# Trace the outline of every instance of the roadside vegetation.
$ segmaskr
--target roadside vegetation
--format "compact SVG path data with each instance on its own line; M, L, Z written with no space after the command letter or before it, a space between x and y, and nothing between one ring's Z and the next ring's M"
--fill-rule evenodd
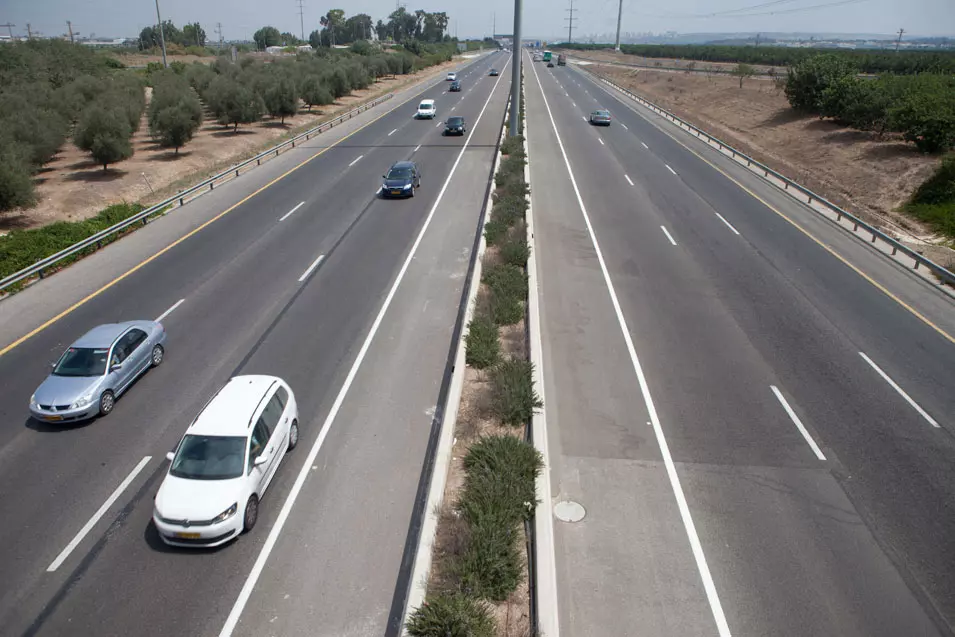
M536 479L543 466L541 456L527 440L529 420L542 405L533 385L533 370L523 345L526 339L527 261L529 256L525 220L529 190L524 178L525 157L522 136L507 137L501 146L502 158L495 179L491 214L485 226L486 249L477 304L466 337L467 372L464 391L476 397L477 408L460 410L455 434L461 459L453 470L460 471L459 487L448 492L440 519L427 601L408 618L407 631L415 637L445 637L449 635L488 637L510 634L528 634L526 526L532 519L536 506Z
M926 181L916 190L911 199L902 209L932 227L935 231L945 235L950 239L955 239L955 153L949 153L942 161L935 174Z

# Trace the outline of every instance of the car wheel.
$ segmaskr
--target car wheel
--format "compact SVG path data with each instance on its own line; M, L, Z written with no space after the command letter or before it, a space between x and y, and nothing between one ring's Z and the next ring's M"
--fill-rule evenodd
M111 390L107 390L102 393L99 403L99 414L106 417L113 409L115 404L115 396Z
M158 344L153 347L151 355L151 363L152 367L158 367L163 362L164 358L164 348Z
M244 513L243 526L243 532L247 533L251 531L255 525L257 520L259 503L258 498L254 493L247 502Z
M299 429L297 420L293 420L293 421L290 427L288 446L288 451L293 450L297 446L299 435Z

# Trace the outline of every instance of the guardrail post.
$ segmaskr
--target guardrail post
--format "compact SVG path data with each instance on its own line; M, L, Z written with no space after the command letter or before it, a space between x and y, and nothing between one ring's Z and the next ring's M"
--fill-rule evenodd
M180 206L183 206L184 204L184 198L180 197L178 201L179 201Z
M261 160L260 158L256 160L257 162L257 166L260 166L261 164Z
M916 270L919 268L920 262L917 258L915 261L914 269Z
M872 236L872 243L874 244L876 242L877 236L874 232Z
M855 222L853 224L853 230L854 232L858 230L858 224L859 223Z
M839 222L841 222L842 215L841 214L838 210L837 212L837 217L836 221Z
M210 190L213 190L214 188L214 182L210 182Z
M43 279L44 277L44 271L41 269L38 273L40 279Z
M897 246L893 245L892 250L892 256L895 256L897 253Z
M239 169L236 169L235 174L237 178L239 175Z
M788 188L789 182L787 181L785 182L784 183L784 190L788 190Z

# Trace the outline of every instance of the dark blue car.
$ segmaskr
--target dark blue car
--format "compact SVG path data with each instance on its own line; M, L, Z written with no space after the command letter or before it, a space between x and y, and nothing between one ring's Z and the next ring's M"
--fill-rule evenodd
M396 163L392 166L387 174L383 176L384 180L381 187L381 196L384 198L397 197L414 197L416 188L420 187L421 174L416 164L411 161L401 161Z

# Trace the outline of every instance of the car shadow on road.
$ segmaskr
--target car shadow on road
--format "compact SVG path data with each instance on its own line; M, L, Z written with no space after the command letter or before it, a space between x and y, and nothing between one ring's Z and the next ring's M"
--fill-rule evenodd
M29 415L26 420L24 426L29 429L42 433L66 433L81 430L93 424L100 417L98 416L87 420L59 423L47 422L39 420Z

